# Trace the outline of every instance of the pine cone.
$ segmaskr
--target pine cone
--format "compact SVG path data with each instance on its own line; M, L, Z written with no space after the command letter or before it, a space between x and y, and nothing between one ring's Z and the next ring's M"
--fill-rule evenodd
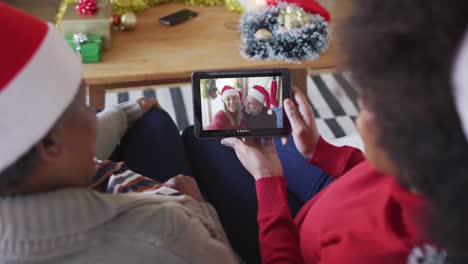
M76 6L76 10L79 15L91 15L97 13L99 8L96 0L80 0Z

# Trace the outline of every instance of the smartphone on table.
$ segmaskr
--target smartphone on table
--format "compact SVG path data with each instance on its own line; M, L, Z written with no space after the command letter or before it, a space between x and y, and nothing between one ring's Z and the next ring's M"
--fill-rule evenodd
M174 13L161 18L160 18L159 22L163 24L169 26L173 26L179 24L192 18L197 16L197 13L188 9L184 9Z

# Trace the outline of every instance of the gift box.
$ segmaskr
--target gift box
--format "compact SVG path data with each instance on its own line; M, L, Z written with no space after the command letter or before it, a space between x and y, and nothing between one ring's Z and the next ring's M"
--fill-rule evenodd
M87 35L92 35L103 36L104 40L104 50L108 50L112 47L111 36L111 29L112 21L113 5L109 3L104 3L102 2L98 4L99 9L97 13L93 15L79 15L76 11L75 4L70 3L67 7L62 19L59 25L58 25L61 30L65 36L71 36L77 33L83 33Z
M87 35L81 34L80 36L74 35L65 36L67 41L73 49L81 54L81 58L83 63L95 63L101 61L102 48L104 40L103 36L91 35Z

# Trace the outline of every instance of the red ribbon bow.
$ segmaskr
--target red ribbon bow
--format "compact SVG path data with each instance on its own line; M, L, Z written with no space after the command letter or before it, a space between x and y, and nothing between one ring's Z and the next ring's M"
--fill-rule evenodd
M76 10L79 15L91 15L97 13L98 9L99 9L96 0L80 0L76 6Z

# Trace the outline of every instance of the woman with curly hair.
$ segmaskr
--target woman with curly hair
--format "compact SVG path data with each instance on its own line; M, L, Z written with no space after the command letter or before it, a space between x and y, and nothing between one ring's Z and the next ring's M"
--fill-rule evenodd
M309 163L322 169L335 179L321 191L307 200L295 218L291 216L289 194L294 192L295 179L284 170L276 151L281 154L280 146L274 147L272 139L262 143L255 140L224 139L222 143L233 148L245 168L254 176L258 202L258 218L260 247L263 263L443 263L468 262L468 227L468 115L467 110L468 94L468 1L408 0L379 1L375 0L352 0L352 13L346 22L341 39L354 80L361 88L359 102L360 112L356 123L366 147L365 155L353 147L337 147L326 142L318 133L312 110L302 94L297 90L293 100L287 99L284 105L292 126L295 147Z

